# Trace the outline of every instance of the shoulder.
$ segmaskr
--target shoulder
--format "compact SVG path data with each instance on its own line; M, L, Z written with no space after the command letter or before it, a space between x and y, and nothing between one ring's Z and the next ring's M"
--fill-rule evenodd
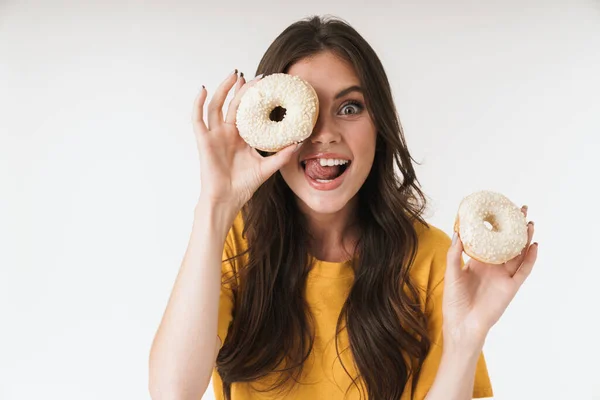
M418 252L422 252L429 253L440 250L446 252L451 244L451 238L445 231L431 224L425 225L423 223L417 222L415 225L415 229L418 239Z
M417 245L415 258L411 268L411 275L415 282L425 290L430 291L442 281L445 273L447 252L451 245L451 238L445 231L431 224L425 225L419 222L415 224L415 230L417 234Z

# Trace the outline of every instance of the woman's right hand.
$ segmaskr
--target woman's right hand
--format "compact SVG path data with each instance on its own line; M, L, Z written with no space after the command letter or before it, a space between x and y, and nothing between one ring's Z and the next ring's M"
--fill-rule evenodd
M239 211L259 187L263 183L274 173L287 163L298 146L294 144L269 157L263 157L254 149L249 146L241 137L236 126L236 115L240 101L246 90L260 80L259 76L247 84L242 76L238 77L237 70L229 75L217 89L207 107L208 116L206 125L204 119L204 104L207 97L207 90L203 87L194 102L192 121L200 158L201 174L201 193L200 198L213 206L222 205L235 208L235 212ZM223 107L226 97L235 84L234 97L229 104L225 119L223 115Z

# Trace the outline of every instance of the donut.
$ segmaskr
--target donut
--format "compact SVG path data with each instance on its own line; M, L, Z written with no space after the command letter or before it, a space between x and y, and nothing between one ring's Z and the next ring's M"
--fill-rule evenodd
M249 88L241 99L236 115L236 125L243 140L255 149L270 152L276 152L294 143L302 142L310 136L317 121L319 110L319 101L314 88L300 77L282 73L276 73L265 77Z
M526 218L519 207L502 194L491 191L483 190L468 195L460 203L455 221L454 228L462 241L465 253L471 258L484 263L493 264L502 264L512 259L521 253L527 244L528 238L528 231Z

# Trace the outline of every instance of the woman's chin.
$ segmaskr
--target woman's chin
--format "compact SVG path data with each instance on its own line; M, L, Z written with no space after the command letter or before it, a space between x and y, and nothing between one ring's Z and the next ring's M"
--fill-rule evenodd
M317 214L335 214L345 208L348 203L348 199L342 198L345 196L336 196L334 199L330 196L314 196L309 194L305 194L301 196L297 196L303 204L302 203L301 210Z
M349 192L348 188L342 185L334 190L319 190L307 184L304 175L299 179L291 179L286 182L298 200L300 208L303 212L308 212L318 214L335 214L346 208L352 197L352 191ZM284 179L287 177L284 174Z

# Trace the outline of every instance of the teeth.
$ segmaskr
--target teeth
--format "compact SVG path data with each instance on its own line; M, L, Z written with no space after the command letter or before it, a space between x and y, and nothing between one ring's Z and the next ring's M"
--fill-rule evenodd
M333 181L331 180L326 180L318 179L314 179L318 182L323 183L327 183Z
M344 165L348 163L348 160L338 159L327 159L321 158L319 159L318 159L321 166L327 166Z

